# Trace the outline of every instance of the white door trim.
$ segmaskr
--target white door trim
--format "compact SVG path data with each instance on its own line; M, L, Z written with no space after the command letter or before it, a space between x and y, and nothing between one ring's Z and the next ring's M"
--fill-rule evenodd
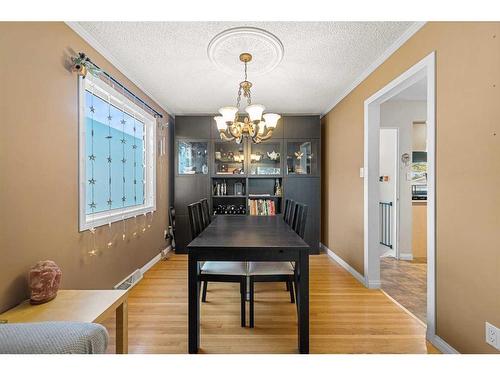
M373 95L364 102L364 274L367 287L380 287L379 230L379 216L378 211L379 187L378 183L379 165L379 140L380 118L380 105L392 97L409 87L422 78L427 77L427 124L428 128L427 145L428 171L427 222L427 337L435 337L435 58L435 51L427 56Z

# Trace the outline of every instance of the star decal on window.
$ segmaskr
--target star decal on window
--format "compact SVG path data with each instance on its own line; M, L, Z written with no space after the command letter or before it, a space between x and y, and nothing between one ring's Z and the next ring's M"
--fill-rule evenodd
M126 201L126 197L124 195L122 198L122 202L125 202Z
M94 185L95 185L96 181L93 177L92 179L87 180L89 181L89 184Z
M121 160L122 163L126 163L127 160L124 158L122 159Z
M89 205L90 208L92 209L96 208L96 206L95 202L91 202Z
M126 120L124 119L122 119L121 122L122 125L125 125L126 124Z
M111 199L111 198L107 200L107 204L110 206L111 206L113 201Z
M121 141L122 144L126 144L126 139L124 138L122 138Z
M110 122L112 120L112 116L110 115L109 114L107 118Z
M89 155L89 160L94 161L96 160L96 156L94 154L90 154L92 155Z
M90 106L90 109L91 113L95 113L95 107L94 106Z
M107 162L110 163L112 162L112 158L111 157L107 157Z

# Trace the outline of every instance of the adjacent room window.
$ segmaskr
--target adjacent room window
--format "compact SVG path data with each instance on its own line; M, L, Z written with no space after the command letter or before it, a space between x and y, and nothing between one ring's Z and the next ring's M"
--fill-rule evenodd
M150 212L155 210L155 196L156 172L154 148L155 143L156 119L141 107L139 102L121 92L99 78L89 75L80 81L80 210L80 231Z

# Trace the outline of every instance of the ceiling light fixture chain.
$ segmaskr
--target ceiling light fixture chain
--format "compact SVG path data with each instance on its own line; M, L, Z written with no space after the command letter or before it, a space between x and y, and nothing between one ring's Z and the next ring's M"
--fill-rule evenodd
M243 53L239 55L240 61L244 63L244 80L239 83L236 107L225 107L218 109L222 116L215 116L214 119L216 120L221 139L225 141L230 141L235 140L236 143L241 143L244 137L249 137L255 143L259 143L270 138L281 116L277 114L271 113L262 114L266 108L262 105L256 104L252 105L251 88L253 84L248 79L248 64L252 59L251 53ZM239 121L239 109L241 101L241 93L247 100L247 106L245 109L249 117L244 117L243 121Z

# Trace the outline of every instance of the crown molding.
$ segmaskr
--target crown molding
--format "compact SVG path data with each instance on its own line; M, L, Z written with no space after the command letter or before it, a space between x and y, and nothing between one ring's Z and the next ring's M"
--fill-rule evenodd
M77 22L64 22L69 27L83 39L115 67L128 79L133 83L146 95L156 103L162 110L166 112L169 116L174 117L173 112L168 111L168 109L161 105L159 100L152 95L145 87L143 83L128 71L113 55L109 50L105 47L93 36L84 28Z
M389 48L385 50L383 54L378 58L365 70L362 73L358 78L353 81L343 93L336 97L331 106L326 110L322 113L321 117L325 116L329 112L342 100L350 93L372 73L383 63L397 50L427 23L425 22L415 22L393 43L391 44Z

